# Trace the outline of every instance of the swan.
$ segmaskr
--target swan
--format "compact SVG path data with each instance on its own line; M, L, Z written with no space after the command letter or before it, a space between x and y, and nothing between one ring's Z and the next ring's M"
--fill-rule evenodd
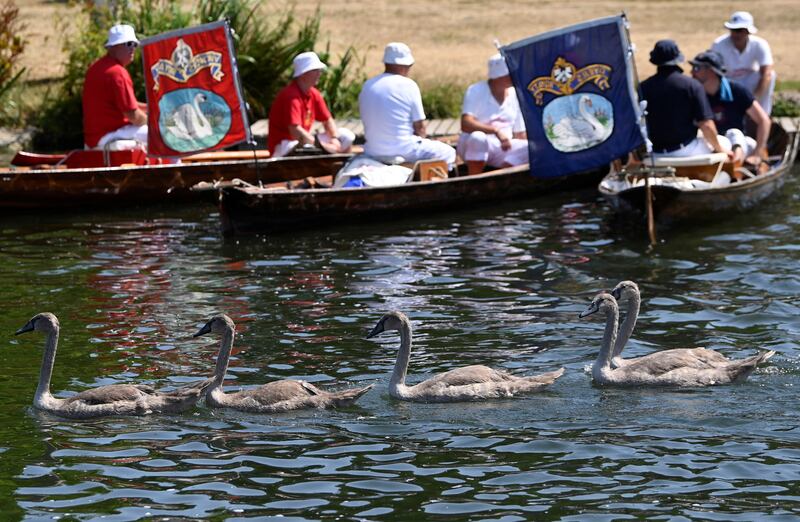
M221 334L222 338L214 372L213 383L208 392L205 403L212 407L226 407L246 412L263 413L274 413L309 408L321 408L345 406L352 403L371 389L373 385L334 392L324 391L305 381L291 380L281 380L272 382L250 389L228 394L224 393L222 386L227 370L235 333L235 324L226 314L220 314L211 318L193 337L197 337L209 333Z
M691 354L691 350L663 350L640 358L628 360L622 367L613 368L611 362L613 352L612 347L616 342L619 313L617 303L613 295L604 292L597 295L579 317L583 318L594 313L603 312L606 316L606 325L601 349L592 368L592 375L595 382L602 385L633 386L640 385L663 386L702 386L726 384L745 381L759 363L766 361L774 355L775 351L766 351L742 360L730 360L721 356L713 358L699 359Z
M519 377L481 365L475 365L458 368L439 374L414 386L407 386L405 382L410 356L412 333L409 319L402 312L392 311L384 315L366 338L372 338L383 332L395 330L400 331L400 347L388 390L391 396L401 400L421 402L453 402L512 397L517 394L538 391L551 384L564 373L564 368L555 371L533 376Z
M626 318L620 326L617 339L614 345L611 364L614 368L645 359L653 354L641 357L628 359L622 358L621 353L633 331L638 317L641 300L638 285L632 281L622 281L611 291L611 295L619 302L623 299L627 299L628 304L626 312ZM660 357L665 359L671 357L680 359L683 363L699 369L706 368L710 365L723 364L731 362L728 358L716 351L704 348L682 348L662 351Z
M103 386L81 392L65 399L55 398L50 391L50 385L57 347L60 327L57 317L50 313L41 313L36 315L16 332L16 336L32 330L46 334L46 340L39 382L34 398L34 407L64 417L74 419L82 419L113 415L139 415L164 412L175 413L184 411L194 406L208 391L214 380L208 379L187 385L170 392L161 392L148 385L119 384Z
M577 148L587 148L604 140L610 133L610 129L604 126L589 109L592 105L591 97L585 95L581 95L578 102L578 116L565 116L552 128L560 149L571 150Z
M611 294L615 299L619 305L623 298L626 299L628 304L625 319L619 327L618 335L613 347L611 365L614 369L636 359L631 359L627 360L622 358L621 353L624 347L631 336L636 324L640 310L641 298L638 286L634 281L626 280L617 284L611 292Z
M195 95L192 103L185 103L179 106L172 115L175 125L174 127L169 127L169 130L178 137L182 139L199 139L207 137L213 134L212 126L208 121L200 108L199 104L207 100L206 94L199 93Z

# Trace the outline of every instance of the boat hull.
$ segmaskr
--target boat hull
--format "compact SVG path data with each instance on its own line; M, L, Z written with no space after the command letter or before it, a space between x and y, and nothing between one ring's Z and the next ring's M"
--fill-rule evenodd
M31 209L36 210L44 209L55 210L116 209L132 206L181 203L202 201L202 196L188 189L201 182L225 181L240 179L252 184L278 182L311 176L334 175L351 155L344 154L317 156L278 158L261 160L215 161L182 164L81 169L47 169L21 170L7 169L0 171L0 211Z
M388 187L367 187L334 189L268 190L255 187L225 187L220 190L220 207L223 233L228 234L240 234L281 231L291 227L316 224L330 224L367 217L385 217L398 218L409 215L488 203L507 199L533 196L595 185L603 177L604 171L595 171L557 178L538 178L531 176L527 165L498 170L476 175L455 177L440 181L414 182Z

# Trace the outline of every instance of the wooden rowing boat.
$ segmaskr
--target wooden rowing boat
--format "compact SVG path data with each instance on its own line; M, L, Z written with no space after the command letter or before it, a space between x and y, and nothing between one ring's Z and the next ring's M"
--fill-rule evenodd
M306 225L330 225L349 220L377 217L394 218L427 212L492 203L506 199L540 195L553 192L592 186L598 182L608 169L602 169L563 177L541 178L532 176L527 165L495 170L475 175L462 175L439 180L417 181L386 187L324 188L260 187L238 183L225 183L212 187L206 186L201 190L219 192L222 229L224 234L240 234L279 231Z
M343 154L254 159L251 151L249 159L241 159L240 151L236 156L229 154L221 159L207 155L177 164L151 165L127 165L97 168L57 168L45 166L0 169L0 211L24 209L49 209L76 210L160 204L184 203L200 199L188 189L201 182L239 179L252 184L276 182L311 176L331 175L338 171L351 155Z
M725 158L724 154L715 161L707 161L703 164L685 165L679 160L663 160L654 168L647 166L647 161L637 169L614 169L600 182L598 190L616 212L645 218L647 203L646 191L649 185L653 215L657 224L665 225L686 220L701 221L717 219L727 213L748 210L773 194L783 185L796 157L800 138L796 124L792 119L783 118L774 120L768 146L768 171L761 173L754 173L744 169L745 177L740 181L728 181L722 162Z

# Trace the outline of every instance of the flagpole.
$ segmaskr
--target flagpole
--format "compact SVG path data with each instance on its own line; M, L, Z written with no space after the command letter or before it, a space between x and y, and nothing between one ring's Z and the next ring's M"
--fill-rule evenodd
M657 244L656 230L654 216L652 191L649 179L650 177L647 172L645 175L645 203L648 235L651 247ZM639 127L642 135L644 139L647 153L651 161L651 167L655 170L655 161L653 155L652 143L649 139L646 122L646 110L647 104L646 100L641 100L639 103L641 117ZM623 25L629 47L630 63L634 76L638 80L638 70L637 72L634 56L634 47L630 42L629 25L624 10L621 14L624 21ZM636 88L638 93L638 84Z

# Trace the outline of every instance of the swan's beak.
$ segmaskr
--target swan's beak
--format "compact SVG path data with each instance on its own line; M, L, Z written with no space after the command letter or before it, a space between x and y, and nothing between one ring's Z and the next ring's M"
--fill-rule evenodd
M212 331L211 328L211 321L209 321L196 333L192 336L195 337L195 338L208 333Z
M366 338L369 339L376 336L385 331L384 326L384 322L382 319L372 330L367 336Z
M613 297L617 300L619 301L621 298L621 290L620 288L616 288L610 292Z
M596 302L592 302L587 309L582 312L579 314L579 318L583 318L587 316L595 313L599 310L599 306Z
M28 322L22 327L15 332L15 335L19 335L34 330L34 325L32 320Z

